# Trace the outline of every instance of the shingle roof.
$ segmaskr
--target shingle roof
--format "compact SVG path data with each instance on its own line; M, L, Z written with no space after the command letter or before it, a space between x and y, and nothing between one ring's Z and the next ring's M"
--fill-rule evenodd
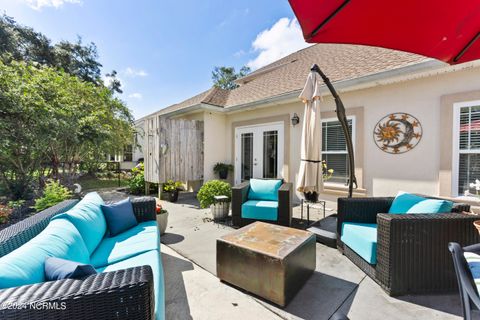
M238 80L239 87L229 91L214 87L182 102L160 110L157 114L166 114L203 103L226 108L245 104L288 93L297 91L302 89L311 66L316 62L332 82L354 79L427 61L432 59L413 54L381 48L355 45L333 44L316 44L289 55L255 71L247 76Z

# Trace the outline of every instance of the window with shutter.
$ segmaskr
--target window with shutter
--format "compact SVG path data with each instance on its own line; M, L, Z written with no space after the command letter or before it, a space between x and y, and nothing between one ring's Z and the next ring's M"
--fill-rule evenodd
M458 165L457 178L458 184L456 192L460 195L468 192L473 194L478 193L475 189L475 187L470 187L470 183L475 183L475 179L480 179L480 102L473 102L469 105L462 104L457 112L457 118L456 116L457 125L454 127L458 128L457 136L458 142L457 144L458 148L457 161Z
M328 182L346 184L348 183L348 154L344 134L340 122L336 119L324 119L322 122L322 159L326 162L328 169L333 169L334 171L332 177ZM355 133L355 124L354 117L347 117L350 134Z

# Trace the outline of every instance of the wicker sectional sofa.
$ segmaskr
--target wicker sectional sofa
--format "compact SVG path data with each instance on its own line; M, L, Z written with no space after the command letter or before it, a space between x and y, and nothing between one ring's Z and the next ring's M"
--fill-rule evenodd
M470 209L469 205L458 203L454 203L451 213L427 214L388 214L394 198L390 197L374 197L370 198L338 198L338 214L337 235L340 240L342 233L342 226L345 222L376 225L376 264L371 264L356 252L339 240L337 244L339 250L382 287L389 295L396 296L405 294L434 293L450 292L457 290L457 286L454 269L448 249L448 242L456 242L464 246L480 242L480 236L472 224L479 217L460 213Z
M150 319L164 319L164 279L160 253L159 234L156 218L156 203L154 198L141 198L132 200L134 212L139 225L113 237L109 237L108 231L101 235L101 240L89 257L91 263L99 273L79 279L68 279L53 281L45 281L0 289L0 319ZM37 243L39 238L51 232L52 225L61 226L63 213L79 205L77 200L68 200L35 215L5 229L0 232L0 260L13 257L24 248L28 248ZM97 225L92 224L92 229L98 229ZM84 240L85 234L80 233Z

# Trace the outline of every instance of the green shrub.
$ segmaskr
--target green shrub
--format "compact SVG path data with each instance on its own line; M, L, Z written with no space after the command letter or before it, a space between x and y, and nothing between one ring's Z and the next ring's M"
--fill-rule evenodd
M178 181L169 180L163 184L163 191L166 192L173 192L177 190L181 190L183 189L183 185L182 182Z
M131 177L128 182L128 185L130 193L135 194L143 194L145 190L144 166L144 165L145 164L141 163L132 169L132 173Z
M197 195L197 199L198 199L202 208L206 208L210 206L210 205L214 203L214 197L222 195L227 196L231 200L231 186L226 182L218 180L211 180L204 184L200 189Z
M46 183L42 197L36 199L34 207L37 212L44 210L50 207L67 199L71 198L72 193L69 189L62 185L57 181L51 180Z

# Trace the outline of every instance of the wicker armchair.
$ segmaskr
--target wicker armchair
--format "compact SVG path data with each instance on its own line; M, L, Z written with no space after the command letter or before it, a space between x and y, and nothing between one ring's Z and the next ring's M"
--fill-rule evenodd
M155 305L152 269L148 266L142 266L112 272L108 272L92 275L80 280L67 279L5 289L0 290L0 319L66 319L70 320L81 319L154 319L155 315L154 309ZM0 256L6 255L39 234L47 225L51 218L55 215L66 211L75 205L76 200L68 200L48 209L7 228L0 232ZM156 219L156 204L154 198L141 198L132 200L134 212L139 222Z
M293 191L292 193L293 184L284 182L278 191L278 210L277 221L266 220L263 222L274 223L285 226L291 226L292 210L292 203ZM247 201L250 184L248 180L236 186L232 187L232 218L234 226L244 226L259 220L243 218L242 215L242 204Z
M394 198L388 197L375 197L371 198L338 198L338 216L337 233L340 240L343 222L370 223L377 224L377 261L375 265L370 264L350 248L339 241L337 245L340 251L380 285L391 296L413 293L437 293L453 291L457 289L455 274L447 248L448 243L452 241L457 242L464 246L480 242L480 237L472 224L478 217L461 213L470 209L469 205L455 203L451 213L441 214L387 214Z

